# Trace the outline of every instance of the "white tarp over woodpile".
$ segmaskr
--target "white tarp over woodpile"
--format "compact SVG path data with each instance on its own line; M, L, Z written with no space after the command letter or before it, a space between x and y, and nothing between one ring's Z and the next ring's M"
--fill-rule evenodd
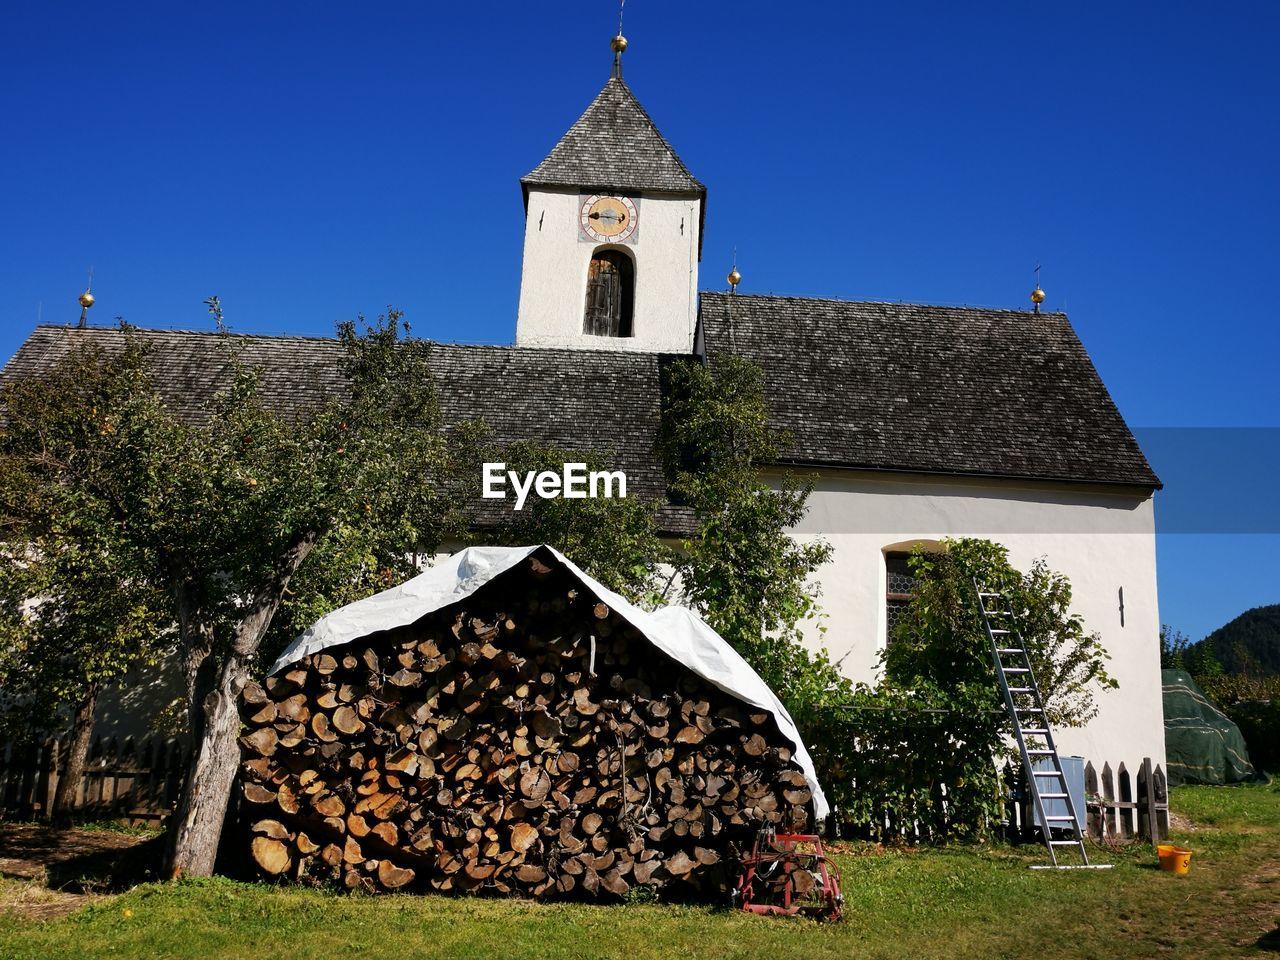
M392 588L343 607L323 617L294 640L269 670L271 674L311 654L379 632L409 625L431 613L466 598L531 555L539 546L519 547L470 547L441 561L422 574ZM724 639L687 608L672 605L652 612L642 610L594 580L560 552L547 547L587 589L660 650L724 692L752 706L771 712L782 735L794 743L794 757L812 790L816 816L821 820L830 809L819 783L814 764L789 713L763 680Z

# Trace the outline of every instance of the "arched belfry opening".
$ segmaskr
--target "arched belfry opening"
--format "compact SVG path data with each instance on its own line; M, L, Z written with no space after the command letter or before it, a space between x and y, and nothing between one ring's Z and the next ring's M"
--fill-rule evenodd
M583 333L588 335L614 337L631 337L633 333L635 278L635 266L629 255L621 250L605 248L595 251L588 265L583 327Z

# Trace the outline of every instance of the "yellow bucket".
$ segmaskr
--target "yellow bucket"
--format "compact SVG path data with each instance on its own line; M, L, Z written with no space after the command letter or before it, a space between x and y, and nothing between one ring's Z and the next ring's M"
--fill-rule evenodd
M1179 875L1186 875L1189 871L1189 864L1192 853L1190 850L1169 844L1162 844L1157 847L1160 869Z

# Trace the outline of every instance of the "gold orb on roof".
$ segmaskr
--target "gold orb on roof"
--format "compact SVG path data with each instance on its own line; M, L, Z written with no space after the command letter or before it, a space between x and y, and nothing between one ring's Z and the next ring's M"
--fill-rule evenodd
M727 275L728 283L732 286L736 286L740 283L742 278L735 265Z
M86 290L78 297L78 301L83 308L88 308L93 306L96 300L89 290Z
M1030 299L1033 303L1038 305L1044 302L1046 298L1045 292L1037 285L1030 295Z
M627 39L620 33L611 39L611 49L616 53L621 54L627 49L628 43Z

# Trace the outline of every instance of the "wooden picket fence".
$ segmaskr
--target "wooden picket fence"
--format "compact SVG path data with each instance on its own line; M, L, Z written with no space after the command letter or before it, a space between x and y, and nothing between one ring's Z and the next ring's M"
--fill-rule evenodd
M1098 840L1118 840L1147 839L1154 845L1168 838L1169 822L1167 777L1159 765L1153 765L1150 758L1144 758L1135 778L1122 762L1114 773L1109 763L1104 764L1100 777L1091 762L1085 765L1085 784L1088 834Z
M1148 840L1153 846L1168 838L1169 825L1167 781L1163 769L1145 757L1136 776L1132 776L1123 762L1114 773L1109 763L1104 764L1100 777L1091 761L1084 765L1085 817L1085 833L1098 842ZM1003 772L1012 795L1006 810L1005 833L1012 838L1039 841L1030 796L1021 786L1021 774L1018 768L1011 766Z
M132 739L98 738L94 742L75 807L79 817L129 820L134 823L163 821L174 809L189 757L189 751L177 739L151 738L138 744ZM1146 758L1134 777L1122 762L1115 771L1106 763L1099 774L1091 762L1084 765L1087 833L1098 841L1147 839L1154 844L1168 837L1169 824L1167 779L1162 769ZM36 819L48 816L60 773L66 764L64 742L53 738L42 743L6 744L0 749L0 819ZM1006 810L1005 832L1012 836L1034 834L1030 797L1011 799ZM1004 773L1011 787L1020 776L1011 768Z
M78 818L128 819L131 823L161 822L173 811L190 753L177 739L150 738L139 743L128 737L122 742L113 737L104 742L100 736L94 740L80 790L74 804ZM0 819L37 819L49 816L59 777L65 768L66 749L62 740L52 739L37 743L20 744L6 743L0 750Z

